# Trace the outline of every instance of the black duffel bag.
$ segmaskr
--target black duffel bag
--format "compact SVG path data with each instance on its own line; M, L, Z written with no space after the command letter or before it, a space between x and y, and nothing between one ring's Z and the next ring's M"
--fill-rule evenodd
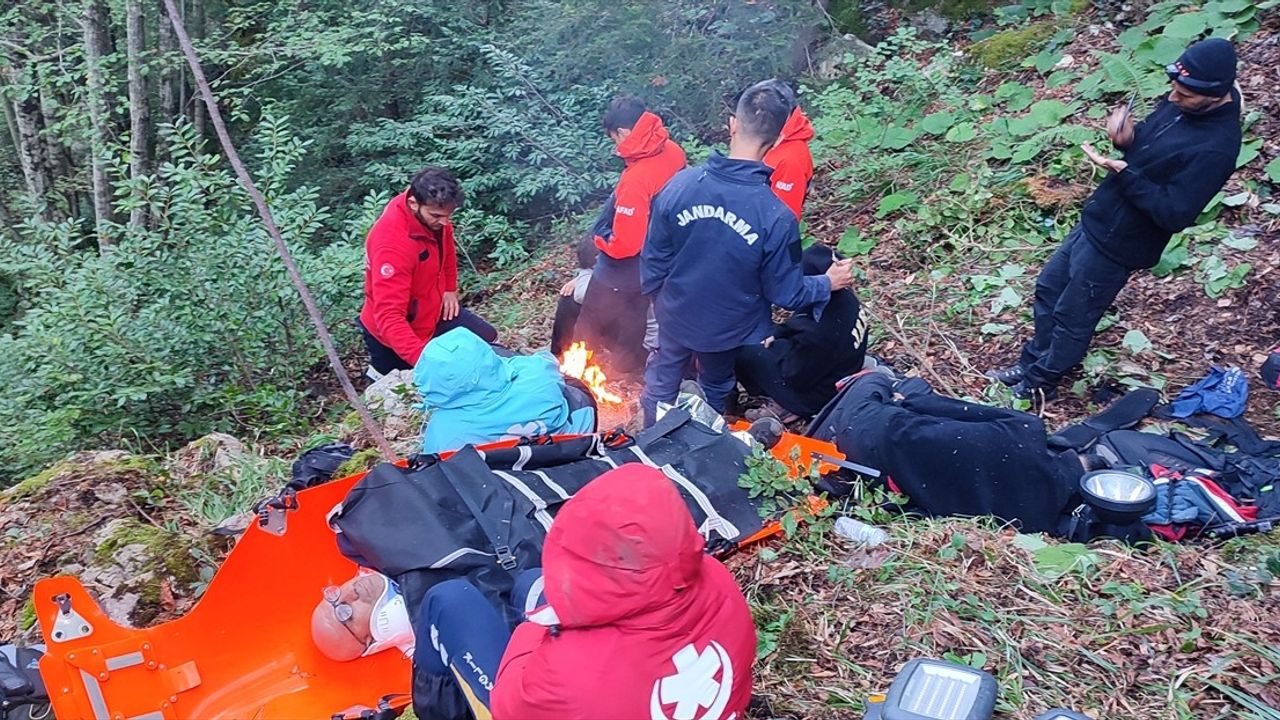
M331 518L340 551L352 561L397 579L413 618L424 595L432 586L447 579L465 577L485 593L495 607L505 608L516 575L523 570L540 566L543 541L560 506L593 479L622 464L638 462L660 468L676 485L709 545L737 542L763 527L757 506L737 483L751 449L741 440L692 420L687 412L676 408L633 440L612 441L601 435L553 442L532 442L512 448L482 452L468 446L445 461L436 456L421 456L408 469L385 463L372 469L349 493Z

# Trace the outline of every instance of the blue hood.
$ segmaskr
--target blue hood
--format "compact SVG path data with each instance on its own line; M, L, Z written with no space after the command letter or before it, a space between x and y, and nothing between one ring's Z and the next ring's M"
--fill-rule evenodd
M423 436L423 453L436 453L457 449L465 445L551 433L590 432L594 425L594 413L571 412L557 363L548 353L504 358L497 355L491 346L466 329L457 328L429 341L414 368L414 380L430 417Z
M431 340L426 346L414 368L414 379L426 407L433 410L460 408L486 404L506 389L514 381L514 370L503 363L503 359L496 354L490 345L471 332L461 328L455 328Z

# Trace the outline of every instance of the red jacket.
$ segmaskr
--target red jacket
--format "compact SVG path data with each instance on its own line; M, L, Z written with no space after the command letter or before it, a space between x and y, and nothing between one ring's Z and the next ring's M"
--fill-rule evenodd
M675 486L661 471L639 464L626 464L599 477L566 503L553 522L543 553L546 606L532 612L529 621L517 627L503 657L490 700L494 720L610 720L616 718L662 720L741 720L749 703L756 641L752 618L743 595L727 568L703 552L704 542ZM547 625L559 625L554 636Z
M763 162L774 169L771 179L771 186L775 194L800 218L808 187L814 172L814 166L808 143L814 136L812 124L800 108L796 106L782 130L782 140L764 156Z
M407 191L393 198L370 230L366 242L365 271L365 300L360 316L362 324L377 339L410 364L415 364L422 350L431 338L441 315L443 293L457 291L457 264L452 224L445 224L439 237L421 224L406 205Z
M669 133L658 116L646 111L638 120L630 133L618 146L616 152L626 163L615 192L616 203L612 223L612 235L607 239L597 235L596 244L601 251L616 259L623 259L640 255L647 230L651 200L659 192L669 179L686 166L686 156L681 147L669 138Z

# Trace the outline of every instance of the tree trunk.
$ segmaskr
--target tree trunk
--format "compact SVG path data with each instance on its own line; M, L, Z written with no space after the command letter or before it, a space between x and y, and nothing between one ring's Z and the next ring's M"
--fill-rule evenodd
M158 21L159 79L159 101L161 116L160 122L169 123L176 123L181 111L180 107L179 88L181 81L178 71L180 58L177 54L177 44L172 25L164 6L162 3Z
M100 253L114 244L114 238L110 235L111 201L106 169L107 139L107 124L102 67L102 58L107 52L107 16L106 9L101 0L85 0L82 21L83 27L87 73L87 87L86 100L91 125L89 155L91 170L91 194L94 211L95 229Z
M20 157L22 147L13 105L4 92L4 83L0 81L0 102L3 106L5 116L6 124L11 142L14 149L15 157Z
M145 19L141 0L126 0L126 25L128 94L130 109L130 177L135 182L150 172L149 142L150 130L149 99L142 65L145 46ZM136 205L130 211L129 225L131 229L139 228L145 223L147 215L139 192L135 189L133 198Z
M190 18L194 28L194 37L198 40L202 40L206 37L207 27L206 8L204 0L192 0ZM198 93L193 91L194 116L193 123L198 136L203 138L206 132L207 110L204 103L198 98Z
M52 181L47 154L44 147L43 128L43 119L38 94L28 94L14 99L12 111L18 138L18 155L26 183L28 192L37 206L39 219L49 220L47 196L52 185ZM18 88L17 93L23 92Z

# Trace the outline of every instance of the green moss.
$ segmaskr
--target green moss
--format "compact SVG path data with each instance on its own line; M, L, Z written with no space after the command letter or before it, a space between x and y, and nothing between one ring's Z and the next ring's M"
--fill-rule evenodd
M11 501L19 499L35 494L49 484L51 480L76 467L71 461L61 461L50 466L39 473L21 481L5 491L4 495L0 497L0 504L6 501Z
M1040 44L1047 40L1056 31L1054 22L1045 21L1033 23L1023 28L1009 30L998 33L971 45L967 51L975 61L988 69L997 69L1015 66L1037 52Z
M142 456L126 455L118 458L83 461L74 458L57 462L38 473L12 486L0 494L0 504L29 497L41 491L51 482L59 477L76 475L91 477L108 477L119 474L131 473L158 474L160 469L155 460Z
M377 448L367 448L356 452L353 456L338 467L333 476L335 479L366 471L381 462L381 456Z
M26 601L21 608L18 623L19 628L22 632L26 632L36 625L37 620L33 598L28 597Z
M186 536L168 532L162 529L133 520L128 520L117 527L94 551L96 560L103 564L111 562L116 552L123 547L137 544L145 547L148 563L157 575L169 576L182 583L193 583L199 580L198 562L191 554L191 542Z

